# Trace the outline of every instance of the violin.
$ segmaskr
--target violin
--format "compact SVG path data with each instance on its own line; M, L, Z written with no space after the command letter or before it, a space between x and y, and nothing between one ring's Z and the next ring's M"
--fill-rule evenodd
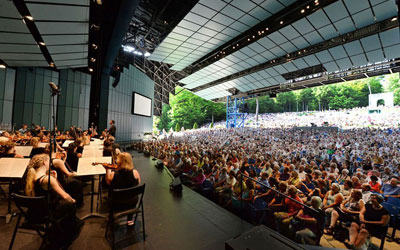
M105 168L107 169L116 170L118 168L117 164L103 163L97 162L93 162L92 164L93 166L97 165L101 165Z
M56 159L64 159L66 157L66 153L64 152L56 152Z

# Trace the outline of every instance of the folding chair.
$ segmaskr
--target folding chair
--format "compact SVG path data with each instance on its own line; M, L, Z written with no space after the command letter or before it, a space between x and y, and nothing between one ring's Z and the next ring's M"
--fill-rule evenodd
M13 193L11 196L12 199L15 203L20 212L17 221L16 225L14 229L11 241L9 246L9 250L11 250L13 246L16 236L18 229L22 229L36 231L38 235L42 238L42 246L46 243L46 239L47 235L49 222L47 198L44 196L36 197L32 197L24 196ZM24 217L24 221L20 226L20 222L22 217Z
M110 210L106 228L105 236L107 240L108 228L111 227L112 249L114 249L115 245L114 225L116 220L124 216L131 214L135 214L135 222L139 214L141 214L142 220L143 240L145 241L146 237L145 230L144 211L143 204L143 199L145 188L145 184L131 188L121 189L113 189L109 196L110 198L110 205L109 203ZM132 204L126 205L126 201L133 198L131 197L138 197L138 200L137 204ZM119 206L123 203L124 209L119 209Z
M387 202L382 202L382 206L388 211L390 215L390 219L389 226L394 228L393 229L392 234L390 238L390 241L393 241L395 237L395 234L396 230L400 225L400 207L397 206L389 203Z
M266 213L267 205L267 204L263 198L259 197L257 198L256 198L253 204L251 203L249 203L251 216L254 221L255 221L257 225L261 225ZM261 217L258 219L260 213L261 213Z

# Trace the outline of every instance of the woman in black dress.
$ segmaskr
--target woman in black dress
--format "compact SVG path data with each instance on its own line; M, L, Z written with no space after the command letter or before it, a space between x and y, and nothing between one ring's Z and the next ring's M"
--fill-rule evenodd
M136 170L134 168L131 155L128 153L124 152L119 154L116 161L117 165L117 170L113 171L109 169L106 170L106 177L105 175L106 182L110 187L111 190L116 189L123 189L133 187L140 185L141 181L139 172ZM138 197L132 197L123 202L119 202L117 206L121 210L132 205L133 204L137 204ZM127 221L128 226L134 226L134 221L132 220L133 216L132 214L127 216L128 223Z

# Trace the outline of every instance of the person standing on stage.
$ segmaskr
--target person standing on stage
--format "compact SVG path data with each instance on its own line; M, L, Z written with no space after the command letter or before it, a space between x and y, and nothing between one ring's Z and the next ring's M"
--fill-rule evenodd
M109 131L109 135L113 136L114 138L116 134L115 120L114 122L114 120L110 120L110 127L108 131Z

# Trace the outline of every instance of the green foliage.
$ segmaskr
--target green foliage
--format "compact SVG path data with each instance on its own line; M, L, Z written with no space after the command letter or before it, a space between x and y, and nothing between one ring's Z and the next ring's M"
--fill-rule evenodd
M394 94L394 104L396 105L400 105L400 87L399 74L392 74L387 77L386 80L388 84L387 88L388 92L393 92Z
M177 128L177 124L179 124L179 128L182 126L186 128L194 128L195 122L197 125L211 122L213 115L216 122L226 118L226 107L224 103L216 103L204 99L187 90L183 90L179 86L176 89L177 96L170 95L170 105L163 105L162 115L157 126L158 130L166 129L167 131L171 128Z
M176 123L175 130L176 132L180 132L181 131L181 127L179 123Z
M212 122L209 127L209 128L213 128L214 127L214 123Z
M196 121L193 126L193 129L198 129L198 125Z
M394 99L395 105L400 105L400 85L398 73L393 75L380 76L347 82L287 92L279 93L276 98L271 98L267 96L258 97L259 105L259 113L292 112L350 108L368 106L368 96L370 93L394 92ZM187 90L177 87L176 90L177 96L170 95L170 105L163 105L162 115L158 122L155 120L157 128L161 131L164 129L168 131L171 128L175 128L175 131L180 131L181 126L194 129L203 124L211 122L214 115L214 122L226 119L226 103L215 103L204 99ZM249 113L256 113L256 98L245 100L249 105ZM209 126L213 127L214 123ZM383 87L382 83L386 84Z

